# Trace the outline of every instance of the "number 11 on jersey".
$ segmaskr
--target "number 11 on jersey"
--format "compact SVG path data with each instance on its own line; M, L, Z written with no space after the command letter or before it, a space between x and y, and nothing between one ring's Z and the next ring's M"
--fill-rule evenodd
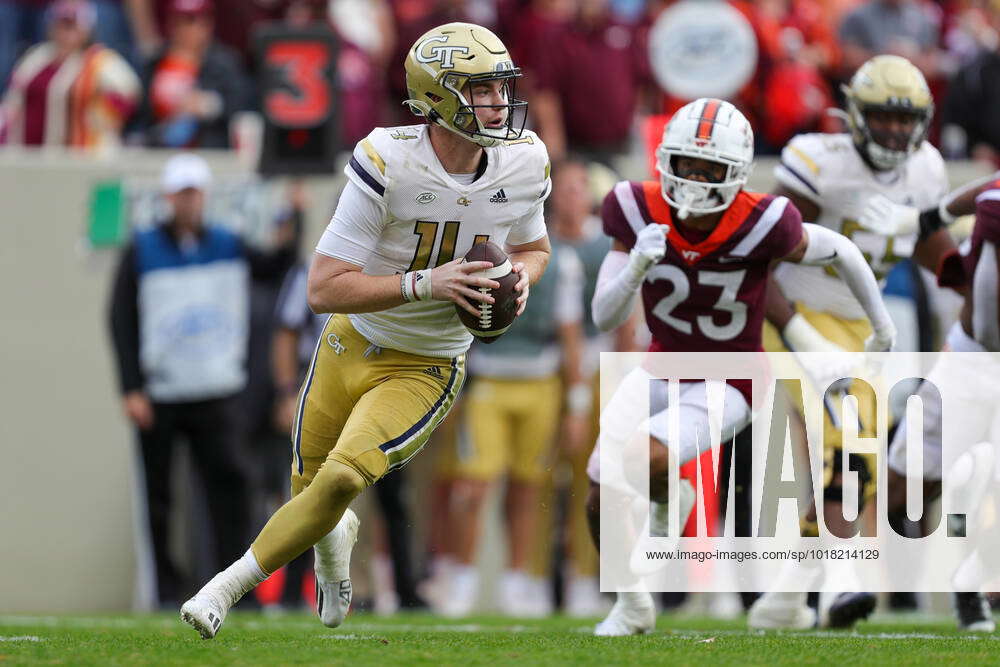
M414 227L414 234L418 236L417 246L407 272L424 270L431 267L431 257L438 234L438 229L443 223L417 220ZM437 267L453 260L460 227L460 221L445 221L443 225L443 230L436 260L432 266ZM489 235L475 235L472 245L485 242L489 239Z

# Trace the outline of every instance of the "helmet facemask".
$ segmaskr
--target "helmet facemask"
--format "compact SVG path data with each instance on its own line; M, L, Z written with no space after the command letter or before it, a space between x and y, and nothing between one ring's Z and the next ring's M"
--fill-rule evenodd
M722 211L728 208L745 184L750 172L750 166L740 158L733 156L727 156L716 151L701 151L695 149L663 144L657 149L657 170L660 174L661 193L665 201L677 210L677 215L681 220L691 215L700 216ZM688 173L682 176L677 173L676 162L679 157L686 157L710 161L725 166L725 174L722 180L717 182L706 182L689 178L693 173Z
M882 171L894 170L918 149L926 137L929 129L933 108L920 109L889 105L859 104L849 97L847 103L849 118L855 132L856 143L873 167ZM868 114L874 111L904 114L914 117L916 121L908 133L873 130L869 125Z
M431 99L429 104L416 105L412 99L406 102L414 113L425 116L437 124L481 146L490 147L502 142L519 139L522 135L526 119L527 102L515 98L515 80L521 76L519 69L515 68L501 74L493 72L484 74L472 75L456 72L445 72L439 80L441 87L450 95L455 96L453 100ZM479 83L500 80L502 104L474 104L467 98L466 93L471 97L472 87ZM476 110L485 108L502 110L503 123L496 127L488 127L477 117ZM451 108L457 109L449 119L447 111Z

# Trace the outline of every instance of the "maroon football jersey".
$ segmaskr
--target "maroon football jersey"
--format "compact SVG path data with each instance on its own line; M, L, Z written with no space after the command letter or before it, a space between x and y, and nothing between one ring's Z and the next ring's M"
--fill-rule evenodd
M970 242L969 252L964 257L966 274L969 278L971 290L969 298L973 308L972 315L973 324L982 319L982 326L974 326L974 335L978 341L989 349L994 349L998 342L994 340L978 340L996 335L998 305L995 301L998 281L1000 281L994 248L1000 247L1000 180L993 183L976 197L975 223ZM984 247L988 243L994 247L984 255ZM977 285L983 293L977 295Z
M701 241L691 242L697 232L681 231L661 193L659 182L618 182L603 202L602 215L605 232L631 250L638 234L645 225L662 223L670 226L665 257L650 269L642 286L642 296L646 319L653 338L650 351L689 352L742 352L762 350L762 327L766 303L766 288L770 263L789 254L800 242L803 232L800 212L786 198L741 191L723 215L718 225Z

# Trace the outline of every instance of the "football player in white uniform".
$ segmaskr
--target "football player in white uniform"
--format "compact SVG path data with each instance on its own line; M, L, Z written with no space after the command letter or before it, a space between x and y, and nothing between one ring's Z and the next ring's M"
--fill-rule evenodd
M983 530L984 515L996 514L996 492L992 503L984 502L997 480L996 449L1000 439L1000 419L995 408L1000 400L1000 366L997 355L942 354L918 391L922 407L922 481L925 503L940 496L943 476L948 470L951 504L979 509L965 522L978 527L976 550L969 554L953 576L955 610L960 630L972 632L994 632L996 628L988 602L980 587L996 573L997 540L995 527ZM969 210L970 197L976 220L968 245L963 244L962 271L971 284L960 316L948 333L946 352L1000 352L1000 319L998 315L1000 226L1000 174L993 174L987 183L971 182L941 204L941 217ZM910 444L905 423L901 423L891 442L888 459L887 502L889 512L906 513L907 450ZM944 401L960 408L947 429L943 427ZM902 526L904 531L923 528L921 522L912 522L916 526ZM945 456L945 447L953 456Z
M520 74L502 42L491 31L473 24L451 23L431 30L419 38L409 52L405 64L409 108L427 124L375 130L357 145L345 171L349 180L329 226L317 246L308 281L309 303L315 312L338 313L330 317L301 390L293 434L292 499L273 515L244 556L210 581L182 607L181 617L207 639L215 636L232 604L273 572L314 544L318 611L323 624L334 628L343 621L351 600L349 561L359 522L348 506L352 499L387 473L406 464L421 448L452 405L465 377L465 353L473 339L457 317L455 304L478 315L472 303L493 301L477 288L498 286L487 262L463 262L462 256L476 243L486 240L505 245L514 271L518 272L519 312L523 311L529 284L543 274L550 249L543 218L543 204L550 190L547 150L533 133L522 130L526 103L514 98L514 82Z
M955 246L943 226L937 208L948 187L943 160L937 150L924 140L933 115L933 101L921 71L900 56L880 55L863 64L844 89L850 134L805 134L794 137L784 149L774 174L779 182L778 194L789 197L808 220L840 233L852 240L862 251L880 281L904 257L934 271ZM858 302L829 268L784 264L777 268L769 290L768 321L779 329L765 325L765 349L769 351L860 352L870 329ZM824 424L825 483L824 494L825 523L835 535L853 535L853 523L843 519L841 482L842 434L835 406L831 405ZM750 610L749 625L762 628L813 626L816 616L806 605L806 593L769 593L761 597ZM822 594L820 603L821 625L846 628L872 611L876 598L870 593ZM860 507L875 497L875 456L856 454L859 464ZM874 437L873 403L859 396L860 437ZM810 369L832 381L848 368ZM809 531L817 535L814 516Z

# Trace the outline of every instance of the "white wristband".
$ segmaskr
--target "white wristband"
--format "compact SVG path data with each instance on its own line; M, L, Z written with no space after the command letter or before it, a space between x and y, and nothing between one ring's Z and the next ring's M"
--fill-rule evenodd
M431 269L409 272L402 275L401 280L401 289L404 300L408 302L430 300L432 296Z

